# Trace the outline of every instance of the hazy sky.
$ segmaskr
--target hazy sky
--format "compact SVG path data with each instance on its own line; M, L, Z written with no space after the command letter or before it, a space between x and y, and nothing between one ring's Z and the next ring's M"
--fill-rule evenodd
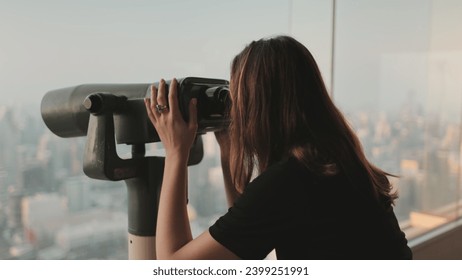
M229 64L234 55L253 39L279 34L291 34L307 46L316 58L329 88L331 79L332 0L193 0L82 0L78 1L50 0L37 1L15 0L0 0L0 104L27 103L38 104L45 93L53 89L88 83L144 83L172 77L197 76L229 79ZM334 97L341 106L349 111L364 108L387 108L402 101L406 92L414 90L418 101L428 101L428 78L423 74L413 75L431 66L425 61L430 52L462 51L462 22L459 18L462 13L462 0L337 0L335 48ZM399 71L402 63L403 75L391 75L386 71ZM396 83L399 87L387 87ZM394 82L400 76L402 81Z
M337 0L335 61L334 78L335 82L334 95L337 103L348 111L365 110L396 112L412 97L413 106L418 104L427 110L443 114L450 111L460 114L461 110L459 101L462 94L462 66L461 62L462 48L462 0L395 0L381 1L359 0ZM444 103L435 107L444 98Z
M122 83L151 82L163 78L190 76L202 76L228 79L230 60L251 40L278 34L298 33L301 40L313 37L311 45L320 50L324 65L329 65L330 28L331 20L330 1L315 0L307 1L269 0L249 1L245 0L231 1L200 0L190 1L171 0L139 1L107 0L53 1L0 0L0 90L1 104L11 104L15 102L39 102L47 90L87 83Z

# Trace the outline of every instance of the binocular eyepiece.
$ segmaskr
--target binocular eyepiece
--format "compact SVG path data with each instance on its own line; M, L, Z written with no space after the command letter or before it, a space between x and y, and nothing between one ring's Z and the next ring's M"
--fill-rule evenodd
M113 115L116 139L118 144L135 144L161 141L147 115L144 103L144 98L149 97L151 84L85 84L77 86L49 91L42 99L41 108L42 118L49 129L55 134L61 137L73 137L86 136L90 114L96 115L109 113ZM230 105L229 90L229 84L227 80L192 77L178 79L178 97L180 111L185 121L189 121L189 104L192 98L197 98L198 116L198 133L203 134L210 131L216 131L224 129L229 125L228 110ZM172 81L166 81L167 89Z

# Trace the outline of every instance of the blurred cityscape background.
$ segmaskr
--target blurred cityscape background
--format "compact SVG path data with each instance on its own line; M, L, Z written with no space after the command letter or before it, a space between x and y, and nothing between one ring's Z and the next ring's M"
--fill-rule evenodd
M113 182L88 179L82 172L82 160L85 143L85 138L61 139L50 132L45 126L39 115L29 115L34 111L23 108L1 106L0 111L0 189L0 259L126 259L128 255L127 248L127 200L126 187L123 182ZM195 202L189 206L193 232L196 235L209 226L226 208L225 196L222 187L222 179L219 155L213 134L204 137L207 153L200 165L191 167L190 190L190 200Z
M398 177L391 179L400 195L395 210L401 225L410 239L459 219L461 215L462 38L459 33L462 28L462 2L455 0L334 0L214 1L210 0L176 1L53 1L0 0L0 259L127 259L127 197L125 183L89 179L82 173L82 158L86 137L61 139L47 129L40 116L40 100L48 90L88 83L140 83L154 82L161 78L194 76L229 79L229 62L251 40L278 34L290 34L305 44L317 60L334 101L345 114L360 138L368 157L373 163ZM206 229L227 209L223 190L219 153L213 134L203 135L205 155L201 163L190 168L189 211L194 236ZM148 153L162 148L159 144L148 144ZM117 149L122 155L127 147L120 145Z

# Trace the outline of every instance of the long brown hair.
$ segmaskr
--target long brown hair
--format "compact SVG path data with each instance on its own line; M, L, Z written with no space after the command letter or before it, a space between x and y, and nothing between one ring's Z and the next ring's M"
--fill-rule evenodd
M371 164L366 158L358 138L350 127L342 114L330 98L315 60L307 48L293 38L285 35L251 42L234 58L231 67L230 92L231 90L230 127L231 153L230 163L233 183L241 192L251 179L255 166L259 174L274 163L293 156L304 164L311 171L321 176L328 176L343 172L353 184L376 197L385 199L386 204L391 205L397 197L396 193L391 193L391 186L387 178L389 174Z

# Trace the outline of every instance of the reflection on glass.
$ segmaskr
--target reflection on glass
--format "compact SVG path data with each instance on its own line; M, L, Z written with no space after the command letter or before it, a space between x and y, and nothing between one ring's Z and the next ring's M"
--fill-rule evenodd
M393 180L401 195L396 207L397 216L410 238L457 218L460 188L460 140L462 104L462 85L460 81L462 70L462 40L453 38L453 29L462 25L462 21L450 10L462 11L462 5L455 1L438 2L434 1L352 1L338 1L337 12L338 36L336 40L335 89L334 96L338 104L348 113L350 121L360 137L370 161L401 178Z

